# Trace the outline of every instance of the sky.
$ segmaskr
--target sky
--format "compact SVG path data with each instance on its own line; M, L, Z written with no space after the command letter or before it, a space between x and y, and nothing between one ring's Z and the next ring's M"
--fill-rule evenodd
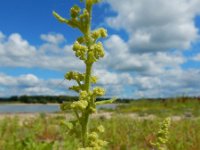
M178 0L174 1L158 0L127 0L123 1L109 0L103 0L103 2L94 6L93 11L92 26L92 30L102 27L106 28L109 35L106 39L102 40L105 48L105 57L97 62L94 66L93 74L99 76L97 86L103 86L106 90L106 96L110 97L114 96L124 98L149 98L166 97L189 96L200 96L200 0ZM64 24L60 24L52 15L52 11L54 10L64 17L69 18L69 10L75 4L82 6L84 5L77 0L14 0L0 0L0 97L6 97L20 95L77 95L67 88L75 83L64 80L65 73L69 71L77 71L84 72L85 68L84 64L73 55L72 46L77 37L80 36L80 32L71 28Z

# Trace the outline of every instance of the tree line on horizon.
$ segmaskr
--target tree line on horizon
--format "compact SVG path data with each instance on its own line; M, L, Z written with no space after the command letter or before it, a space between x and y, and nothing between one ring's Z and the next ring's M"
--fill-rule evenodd
M2 97L0 97L0 104L1 102L16 103L44 103L42 104L51 103L56 103L69 102L76 101L78 100L78 96L61 95L57 96L38 95L36 96L26 95L22 95L20 96ZM139 99L129 98L117 98L117 101L115 102L122 103L128 103L134 100L139 100L156 101L160 101L164 102L167 100L174 100L178 102L186 102L190 100L195 100L193 99L200 101L200 96L198 97L193 97L183 96L179 96L181 97L167 98L143 98ZM104 99L109 99L111 98L107 98L103 97L105 98L97 98L97 101L106 100Z

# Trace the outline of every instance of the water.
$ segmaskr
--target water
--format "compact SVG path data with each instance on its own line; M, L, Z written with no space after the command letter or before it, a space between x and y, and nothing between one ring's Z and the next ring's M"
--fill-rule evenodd
M60 110L59 105L57 104L50 105L42 104L3 104L1 105L0 106L0 113L33 113L50 112L59 112ZM109 104L105 105L97 106L98 110L99 108L108 109L115 109L117 105L115 104Z

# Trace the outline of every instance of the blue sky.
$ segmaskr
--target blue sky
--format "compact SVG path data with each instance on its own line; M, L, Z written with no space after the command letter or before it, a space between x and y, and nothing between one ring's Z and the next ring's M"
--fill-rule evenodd
M103 27L108 30L109 36L103 42L106 53L106 57L99 61L94 67L93 73L100 76L98 85L105 87L107 92L106 96L113 96L134 98L149 97L168 97L184 95L195 96L199 96L200 86L200 43L199 39L200 29L200 2L197 0L178 0L173 2L169 2L164 0L128 0L124 1L108 0L104 0L104 2L94 7L92 29ZM75 4L83 5L77 0L44 1L34 0L1 0L0 7L0 96L25 95L46 95L75 94L66 88L74 83L63 81L64 75L68 70L84 71L84 64L74 57L71 47L76 38L81 34L77 31L59 22L52 16L52 11L55 10L64 17L69 18L69 9Z

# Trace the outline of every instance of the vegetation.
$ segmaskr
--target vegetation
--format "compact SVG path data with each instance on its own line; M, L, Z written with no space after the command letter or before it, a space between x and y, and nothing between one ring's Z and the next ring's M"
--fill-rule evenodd
M115 111L122 113L136 113L140 116L151 115L155 115L161 117L175 116L192 117L196 117L200 116L200 100L199 98L191 97L176 97L178 98L173 98L158 100L154 99L150 100L144 100L146 99L140 100L132 101L125 105L119 105Z
M75 96L61 96L63 95L57 96L33 96L23 95L21 96L14 96L6 98L0 98L0 103L44 103L42 104L49 103L61 103L65 101L74 101L78 98Z
M0 150L77 150L78 142L73 136L67 133L68 131L65 125L61 125L63 124L62 120L65 118L69 119L69 117L61 114L53 117L45 114L41 114L37 117L23 120L24 119L16 117L14 118L5 118L0 121ZM163 118L151 120L152 119L134 119L124 115L120 115L114 114L111 119L106 119L101 117L92 119L92 125L96 126L100 123L103 125L106 131L104 134L99 134L100 138L104 139L107 141L109 141L107 146L102 150L148 150L152 149L152 142L155 143L156 141L156 136L159 128L159 124ZM166 144L169 150L200 150L200 119L186 119L188 118L177 121L172 119L171 125L169 129L169 142ZM91 128L88 130L92 130Z
M97 83L97 77L92 74L93 69L92 68L94 63L98 61L99 59L104 57L104 51L103 44L98 39L107 37L107 31L103 28L99 28L92 31L91 29L92 9L94 5L100 2L100 0L79 0L84 3L85 7L81 9L78 5L74 5L70 10L71 19L66 19L62 17L54 11L53 14L59 22L64 23L73 28L77 29L81 32L82 36L77 38L72 48L75 53L75 56L79 58L85 65L85 72L83 73L72 71L68 72L65 76L65 79L70 80L74 80L78 85L71 86L69 89L74 91L78 93L79 95L78 101L70 103L64 103L61 107L63 111L71 109L74 113L76 119L70 121L65 123L66 126L71 134L75 134L82 144L82 146L80 146L80 150L100 150L104 146L105 146L107 142L99 138L100 133L104 132L104 127L101 125L93 126L93 131L89 132L88 128L91 114L96 112L96 105L108 103L112 103L114 100L107 100L99 102L96 102L96 98L105 94L105 90L100 87L96 87L92 88L91 85Z

